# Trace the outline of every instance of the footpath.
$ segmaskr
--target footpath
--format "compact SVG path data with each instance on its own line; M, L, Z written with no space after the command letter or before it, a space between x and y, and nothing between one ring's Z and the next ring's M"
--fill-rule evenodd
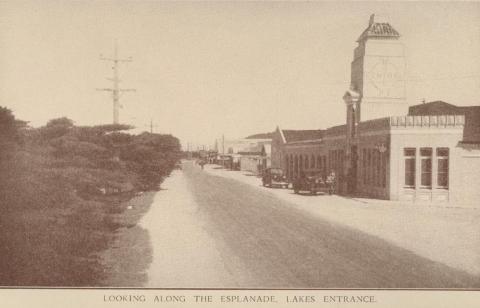
M204 165L204 171L216 176L233 179L251 186L289 202L291 206L312 215L332 222L341 224L378 237L423 257L475 275L480 275L480 208L445 207L395 202L386 200L364 199L353 199L335 195L319 195L315 196L294 194L292 189L263 188L260 178L242 171L231 171L223 169L216 165Z

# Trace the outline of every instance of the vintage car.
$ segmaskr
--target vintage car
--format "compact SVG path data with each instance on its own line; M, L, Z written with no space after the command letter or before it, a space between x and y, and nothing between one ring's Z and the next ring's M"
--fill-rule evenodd
M263 186L274 187L288 188L289 184L283 170L280 168L266 168L263 173L262 180Z
M319 173L311 173L295 178L292 186L295 194L302 192L308 192L313 195L315 195L319 192L325 193L329 192L329 186L324 179L324 177Z

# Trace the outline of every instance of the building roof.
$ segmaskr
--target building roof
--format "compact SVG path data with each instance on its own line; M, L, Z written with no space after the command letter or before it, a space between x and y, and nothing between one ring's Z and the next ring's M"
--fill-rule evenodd
M251 135L247 137L245 138L247 139L272 139L275 133L276 132L269 132L267 133L262 133Z
M317 140L322 139L324 134L324 130L320 130L316 129L318 130L282 130L286 143L293 142L312 140Z
M328 128L326 134L326 135L331 136L343 135L346 134L347 130L347 126L346 124L342 124L342 125L333 126Z
M379 20L375 21L375 14L372 14L370 18L369 26L365 29L358 39L357 42L363 41L369 38L379 38L394 39L398 39L400 36L399 32L394 29L388 22Z
M412 106L410 105L408 115L411 116L440 116L445 115L454 116L460 115L464 116L465 124L464 132L462 141L466 143L469 142L480 142L480 106L457 106L441 101L434 101Z
M473 112L471 111L480 110L480 106L458 106L454 105L441 101L435 101L431 102L411 106L410 105L408 115L461 115L466 113L466 111Z

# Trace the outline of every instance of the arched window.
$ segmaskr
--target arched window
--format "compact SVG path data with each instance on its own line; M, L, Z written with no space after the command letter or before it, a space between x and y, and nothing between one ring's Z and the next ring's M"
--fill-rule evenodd
M285 166L286 172L287 178L290 172L290 167L289 158L288 154L285 158Z
M294 175L295 177L298 176L298 170L299 164L299 160L297 155L295 155L294 170Z
M294 175L294 157L291 153L290 156L290 180Z

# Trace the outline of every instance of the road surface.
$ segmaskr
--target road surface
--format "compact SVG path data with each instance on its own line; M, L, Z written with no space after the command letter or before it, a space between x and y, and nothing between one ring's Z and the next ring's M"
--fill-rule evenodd
M190 162L184 162L182 171L176 171L161 185L164 189L157 193L150 210L142 220L142 226L149 231L153 252L153 260L148 271L148 287L194 288L447 288L463 288L480 287L480 278L427 259L378 238L344 226L314 217L305 212L291 207L288 203L268 193L232 179L212 175Z

